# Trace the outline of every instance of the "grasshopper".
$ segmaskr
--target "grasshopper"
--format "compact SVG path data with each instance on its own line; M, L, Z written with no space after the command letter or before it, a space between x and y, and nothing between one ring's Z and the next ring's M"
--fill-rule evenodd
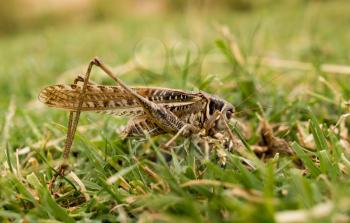
M199 134L203 136L219 137L217 134L226 129L232 138L232 136L227 123L232 117L234 110L233 105L222 99L204 92L189 92L175 89L146 87L130 87L113 74L110 68L97 58L93 58L89 64L86 72L85 77L78 76L72 85L54 85L44 88L39 95L39 100L48 106L63 109L70 111L66 139L63 154L63 162L52 181L53 183L58 175L65 176L65 171L68 167L67 161L77 127L80 115L82 111L90 111L102 113L112 114L125 117L130 117L128 124L121 133L124 138L140 137L144 137L146 134L152 136L168 133L174 135L163 147L169 147L178 136L188 137L195 134ZM99 85L89 81L91 71L93 66L97 66L119 85L113 86ZM80 82L84 83L79 85Z

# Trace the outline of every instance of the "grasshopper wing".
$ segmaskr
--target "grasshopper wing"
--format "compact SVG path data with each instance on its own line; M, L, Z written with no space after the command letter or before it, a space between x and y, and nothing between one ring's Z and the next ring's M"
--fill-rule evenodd
M90 111L117 115L127 117L132 117L145 114L144 113L142 106L130 95L123 89L119 86L108 86L92 84L89 84L84 95L80 99L83 100L82 111ZM169 108L174 108L192 104L201 100L202 98L196 93L180 91L175 89L159 88L137 87L132 89L145 98L158 104L161 104ZM80 98L80 92L82 91L82 86L75 84L70 85L55 85L44 88L39 95L39 100L49 106L63 109L71 111L75 111L78 106Z

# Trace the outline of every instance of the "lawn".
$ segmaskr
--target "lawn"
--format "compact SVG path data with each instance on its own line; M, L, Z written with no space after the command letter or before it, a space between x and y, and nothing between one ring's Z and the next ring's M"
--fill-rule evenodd
M0 131L0 222L254 222L350 222L350 152L349 123L343 115L349 111L350 81L349 61L350 57L350 1L303 1L299 0L257 5L244 11L237 11L188 8L184 11L143 16L116 15L98 20L50 25L0 36ZM116 116L91 113L82 113L69 161L71 172L64 178L59 178L51 195L47 186L61 160L68 118L68 112L47 107L38 101L37 97L41 89L49 85L72 83L76 76L84 73L89 62L95 55L110 65L120 78L131 86L156 86L208 92L229 101L236 109L234 116L241 126L230 125L238 143L230 150L221 144L212 145L209 151L199 147L188 138L179 138L172 149L166 151L160 147L172 136L166 135L143 139L121 140L116 131L128 120ZM96 82L109 85L115 84L98 69L93 69L92 79ZM282 146L273 146L260 134L265 130L271 135L273 142L282 142L293 152L285 154Z

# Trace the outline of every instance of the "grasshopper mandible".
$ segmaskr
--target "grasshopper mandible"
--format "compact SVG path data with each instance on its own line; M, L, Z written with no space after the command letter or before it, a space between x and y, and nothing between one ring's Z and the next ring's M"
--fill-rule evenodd
M80 76L70 85L55 85L44 88L39 95L39 100L50 107L61 108L70 111L68 125L66 140L63 155L63 162L53 180L54 182L58 175L64 176L66 170L68 166L67 161L77 127L81 111L90 111L117 115L131 118L122 133L126 138L133 137L140 137L145 136L145 133L152 136L168 133L175 135L163 146L168 147L177 137L182 136L187 137L197 133L206 136L216 137L217 133L224 130L229 130L227 123L232 117L234 110L233 105L224 100L204 92L187 92L182 90L162 88L140 87L131 88L118 78L113 73L107 66L95 57L89 64L84 79ZM113 86L98 85L89 81L91 71L93 66L99 67L111 78L119 85ZM82 86L77 82L83 82Z

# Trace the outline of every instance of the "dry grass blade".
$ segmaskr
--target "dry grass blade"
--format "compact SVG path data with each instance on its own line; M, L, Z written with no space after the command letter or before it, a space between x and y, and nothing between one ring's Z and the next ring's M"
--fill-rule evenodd
M246 63L245 59L239 46L234 35L230 32L230 30L227 26L215 24L215 26L219 33L227 40L232 54L238 64L243 65Z
M312 63L293 60L287 60L278 58L264 57L261 58L252 56L247 59L248 64L256 64L258 63L265 66L272 68L290 69L294 69L306 71L311 71L315 69L315 67ZM246 64L246 61L238 44L235 37L230 31L230 29L226 26L215 24L215 26L219 33L228 41L231 52L237 62L241 65ZM325 73L342 74L346 74L350 75L350 66L346 65L336 64L320 64L320 70Z
M254 150L255 153L260 156L265 155L269 156L273 156L277 153L283 154L286 155L292 155L294 154L293 150L289 146L288 142L283 139L276 137L274 134L272 127L265 118L258 115L260 122L261 145L261 146L266 147L266 150L261 151L257 150ZM260 147L256 147L254 148L258 148Z
M326 217L330 215L334 207L333 203L329 202L324 202L326 203L321 203L308 210L304 209L300 210L286 211L277 212L275 215L276 222L281 223L294 223L296 222L301 223L306 222L310 222L311 219L321 219Z
M173 219L169 216L165 214L153 213L148 213L150 214L146 214L142 216L141 216L138 222L139 223L156 222L171 222Z
M305 71L311 71L315 69L315 67L312 63L293 60L287 60L278 58L264 57L261 58L257 57L249 57L248 59L248 63L251 64L256 64L258 63L264 66L272 68L283 69L293 69ZM320 66L320 70L325 73L342 74L350 75L350 66L346 65L334 64L321 64Z
M142 170L145 171L146 174L155 180L156 180L157 184L161 185L162 189L163 190L167 192L171 191L170 190L169 185L165 183L163 179L156 173L147 166L141 165Z
M260 199L261 194L258 191L249 189L245 189L243 188L239 185L221 181L205 179L199 179L197 180L191 180L181 184L181 187L203 186L205 186L225 187L232 190L228 193L230 194L239 197L243 198L250 201L258 202L262 199Z
M69 176L78 184L80 188L80 192L84 195L86 201L89 201L90 199L90 197L88 193L87 192L85 185L83 183L76 174L72 171L67 175Z
M15 97L13 96L10 101L9 108L8 106L8 111L5 118L5 122L2 133L2 137L0 151L0 166L1 164L1 167L5 157L6 146L7 146L10 135L9 135L11 127L12 127L13 123L13 118L15 114L16 106L15 101Z

